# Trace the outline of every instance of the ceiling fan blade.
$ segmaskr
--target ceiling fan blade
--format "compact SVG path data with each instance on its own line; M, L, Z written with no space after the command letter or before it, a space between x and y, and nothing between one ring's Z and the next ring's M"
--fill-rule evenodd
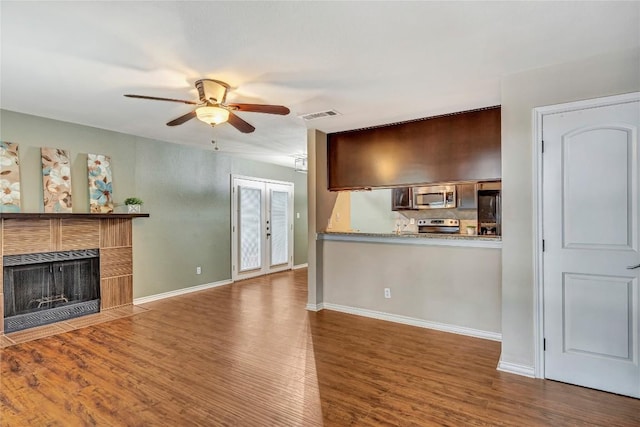
M143 99L154 100L167 101L172 102L176 102L193 105L197 105L197 102L184 100L168 98L156 97L139 95L129 94L125 94L124 96L126 97Z
M234 103L232 104L227 104L227 106L234 109L238 111L255 112L272 114L285 115L290 113L290 109L284 106L275 105L253 104Z
M179 125L197 116L195 111L192 111L171 121L167 123L167 126L174 126Z
M228 123L230 124L243 133L252 133L256 128L233 113L234 112L229 111Z

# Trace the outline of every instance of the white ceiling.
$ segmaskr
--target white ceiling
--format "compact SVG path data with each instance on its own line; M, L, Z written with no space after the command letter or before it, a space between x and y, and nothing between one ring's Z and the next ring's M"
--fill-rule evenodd
M259 2L168 1L160 2L114 1L100 2L0 1L1 26L0 108L166 141L210 148L214 138L221 150L293 167L295 155L306 153L306 128L333 132L500 104L500 77L520 71L640 46L640 1L620 2ZM290 116L237 113L257 128L254 133L244 135L226 123L213 129L195 119L176 127L165 127L166 122L190 111L191 105L124 98L125 93L196 100L194 81L202 78L222 79L235 88L227 100L287 105L291 110ZM331 109L343 115L306 122L296 116Z

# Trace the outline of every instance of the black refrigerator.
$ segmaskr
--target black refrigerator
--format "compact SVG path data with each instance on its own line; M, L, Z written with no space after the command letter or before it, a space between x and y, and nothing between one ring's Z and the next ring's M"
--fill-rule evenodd
M480 235L501 235L501 190L490 189L492 190L478 190L478 223L479 229L478 231Z

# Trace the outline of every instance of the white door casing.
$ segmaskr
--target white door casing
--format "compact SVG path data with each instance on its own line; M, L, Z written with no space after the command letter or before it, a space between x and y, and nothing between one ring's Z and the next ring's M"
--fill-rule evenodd
M293 183L282 182L234 175L231 182L232 190L231 216L232 224L231 232L232 236L232 280L239 280L289 269L293 267Z
M546 349L537 360L537 374L547 378L640 398L640 354L639 285L640 269L627 269L640 263L639 239L640 207L638 166L640 159L638 147L638 130L640 126L640 98L637 93L629 95L537 109L540 143L544 148L539 170L538 235L544 243L544 251L538 246L538 275L540 296L538 333L542 333Z

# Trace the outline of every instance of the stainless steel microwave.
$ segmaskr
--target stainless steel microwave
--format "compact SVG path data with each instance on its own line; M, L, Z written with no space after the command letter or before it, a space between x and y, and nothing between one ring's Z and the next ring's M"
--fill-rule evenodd
M445 185L441 186L413 187L413 209L430 209L455 208L457 199L456 196L456 185Z

